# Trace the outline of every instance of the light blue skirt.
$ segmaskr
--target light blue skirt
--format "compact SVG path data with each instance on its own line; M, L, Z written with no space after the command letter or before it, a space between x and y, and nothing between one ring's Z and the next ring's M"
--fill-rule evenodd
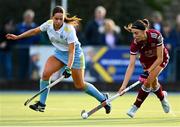
M75 52L74 61L72 67L74 69L85 69L85 60L84 55L82 49L79 45L76 45L75 48ZM55 57L66 65L67 65L68 61L68 51L61 51L57 49L54 51L54 55Z

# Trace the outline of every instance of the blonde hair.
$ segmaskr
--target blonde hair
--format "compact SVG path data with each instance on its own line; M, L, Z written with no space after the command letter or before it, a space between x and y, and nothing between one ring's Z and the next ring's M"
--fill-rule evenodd
M114 21L113 20L108 18L109 19L105 19L104 27L105 31L106 31L110 30L115 32L118 33L120 32L120 27L116 25ZM110 27L110 28L109 29L109 27Z

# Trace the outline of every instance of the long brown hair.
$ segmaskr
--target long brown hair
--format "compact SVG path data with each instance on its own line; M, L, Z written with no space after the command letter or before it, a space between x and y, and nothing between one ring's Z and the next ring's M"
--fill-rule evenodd
M141 30L145 30L149 29L149 21L147 19L143 19L141 20L137 20L133 23L129 23L128 26L124 26L125 29L129 32L131 32L132 31L132 27L133 28Z
M64 9L60 6L56 6L53 10L52 12L52 16L53 16L57 13L62 13L64 16L64 22L72 25L75 26L79 25L79 21L83 20L75 16L71 17L67 17L67 14Z

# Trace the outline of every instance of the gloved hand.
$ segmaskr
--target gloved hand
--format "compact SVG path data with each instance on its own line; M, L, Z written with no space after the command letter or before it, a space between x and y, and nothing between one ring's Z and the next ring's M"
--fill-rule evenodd
M63 74L65 77L65 78L69 78L71 75L71 69L67 66L66 66L64 71Z
M147 82L147 79L149 75L149 72L147 71L145 71L140 75L139 80L140 82L144 84Z

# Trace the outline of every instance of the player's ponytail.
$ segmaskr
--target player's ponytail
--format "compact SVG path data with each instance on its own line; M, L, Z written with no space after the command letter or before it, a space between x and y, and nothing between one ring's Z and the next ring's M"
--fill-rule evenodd
M142 21L145 25L148 30L150 24L148 20L149 19L143 19Z
M129 32L131 32L132 27L132 23L129 23L128 26L124 26L124 29L128 31Z
M67 15L64 20L64 22L68 23L74 26L75 26L79 25L79 21L81 21L81 19L75 16L71 17L67 17Z

